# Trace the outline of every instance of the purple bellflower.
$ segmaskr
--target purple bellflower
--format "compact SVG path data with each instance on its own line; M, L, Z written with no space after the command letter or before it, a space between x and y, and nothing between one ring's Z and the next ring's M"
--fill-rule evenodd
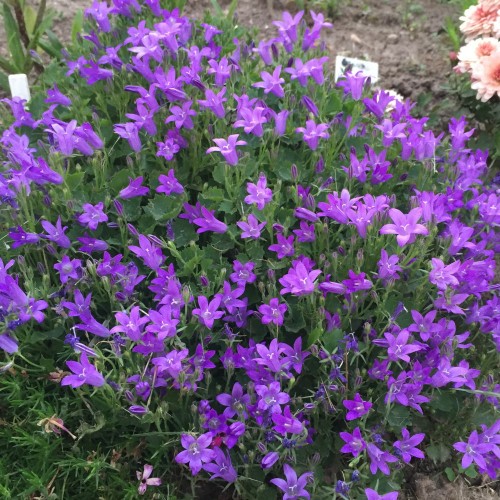
M186 434L181 435L181 445L186 449L175 456L175 462L184 464L188 463L192 473L194 475L198 474L204 463L211 462L215 457L215 452L211 449L209 447L212 442L212 437L211 433L205 433L196 438L193 436Z
M283 493L283 500L298 500L302 498L310 499L310 495L305 488L309 479L314 475L310 472L305 472L299 478L293 468L289 464L284 464L283 468L286 479L276 478L270 480L270 482L279 488Z
M63 378L61 382L62 387L69 385L73 388L76 388L84 384L99 387L105 384L105 381L103 377L89 361L85 353L81 353L80 362L70 360L66 362L67 365L73 373L73 375L68 375Z
M400 247L402 247L409 243L414 243L416 234L424 235L428 235L428 229L418 222L422 214L422 208L415 208L405 215L399 210L393 208L389 210L389 216L395 224L385 224L380 230L380 234L397 234L397 242Z
M233 166L237 165L238 161L238 157L237 153L236 146L244 145L248 144L242 140L238 140L239 134L231 134L228 139L218 138L214 139L214 142L218 145L208 148L206 152L209 153L217 151L221 153L224 158L229 165Z

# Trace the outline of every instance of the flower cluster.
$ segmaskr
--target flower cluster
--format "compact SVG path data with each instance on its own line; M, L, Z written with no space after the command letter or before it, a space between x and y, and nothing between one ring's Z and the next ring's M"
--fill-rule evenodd
M7 99L13 116L0 138L3 158L0 187L10 229L5 235L12 260L0 267L0 320L5 326L0 345L9 361L20 350L36 362L38 354L31 347L39 333L23 325L33 318L57 347L48 353L58 365L63 351L68 369L58 379L61 398L84 397L87 406L98 396L100 412L123 405L134 423L130 438L149 458L137 477L141 496L148 486L181 485L194 477L217 480L254 497L270 486L289 499L308 498L321 490L357 498L398 498L384 476L397 477L403 466L432 455L430 441L442 440L464 456L462 466L474 465L493 479L498 476L499 408L496 374L488 373L500 348L500 319L495 272L500 206L498 184L486 181L488 153L470 148L466 119L451 119L447 135L429 130L425 119L412 116L412 103L399 101L383 90L371 93L366 76L350 73L333 85L319 44L322 30L332 26L318 13L306 24L303 11L275 22L277 37L256 44L206 23L200 25L154 1L115 0L111 7L97 1L85 12L91 24L81 46L66 55L66 84L51 85L46 99L27 109L19 99ZM430 411L443 413L443 422L460 410L487 417L479 434L476 423L459 426L458 435L436 431L426 418ZM316 471L340 455L337 487L329 486ZM120 446L102 439L108 455Z

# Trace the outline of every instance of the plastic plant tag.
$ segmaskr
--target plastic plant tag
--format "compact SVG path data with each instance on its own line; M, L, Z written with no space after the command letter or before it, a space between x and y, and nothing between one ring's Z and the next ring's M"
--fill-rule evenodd
M377 82L379 78L379 65L375 62L362 60L343 56L337 56L335 66L335 82L344 74L346 70L350 69L352 73L356 73L361 70L365 76L370 76L372 84Z
M9 75L8 79L12 97L18 97L25 100L29 102L31 98L29 86L27 76L26 74L15 74L13 75Z

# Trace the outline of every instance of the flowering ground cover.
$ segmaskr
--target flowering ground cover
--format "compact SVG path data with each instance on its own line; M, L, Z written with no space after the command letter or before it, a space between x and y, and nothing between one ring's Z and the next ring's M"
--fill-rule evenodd
M433 461L450 478L484 475L495 481L500 467L499 381L500 319L495 271L500 212L497 178L489 173L488 152L468 147L472 133L464 119L451 119L447 133L432 132L425 119L412 116L413 103L399 101L385 91L372 91L365 75L349 73L336 84L327 70L328 57L321 48L321 33L332 28L321 13L283 13L272 39L254 42L229 20L192 21L171 4L117 0L112 5L96 2L86 11L86 34L46 71L28 106L17 98L3 100L7 125L1 133L2 261L0 272L1 424L0 490L5 498L30 496L128 498L146 495L172 499L232 496L236 498L398 498L408 470L424 460Z

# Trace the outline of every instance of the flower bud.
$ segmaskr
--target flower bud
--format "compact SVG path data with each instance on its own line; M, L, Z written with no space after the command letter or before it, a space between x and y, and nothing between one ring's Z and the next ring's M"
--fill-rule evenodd
M294 181L298 178L298 170L296 164L292 164L291 167L291 176Z
M261 465L263 469L267 469L272 467L279 459L279 453L275 452L271 452L264 456L261 462Z
M134 401L135 398L133 394L130 390L126 390L125 389L124 394L127 400L132 401L130 402Z
M204 275L201 275L199 279L200 281L201 286L206 287L208 287L210 283L208 278Z
M123 217L123 206L121 202L117 200L114 200L113 202L115 209L117 213L120 217Z
M135 415L143 415L147 413L148 413L148 409L145 407L141 405L133 405L128 408L128 410L129 412Z

